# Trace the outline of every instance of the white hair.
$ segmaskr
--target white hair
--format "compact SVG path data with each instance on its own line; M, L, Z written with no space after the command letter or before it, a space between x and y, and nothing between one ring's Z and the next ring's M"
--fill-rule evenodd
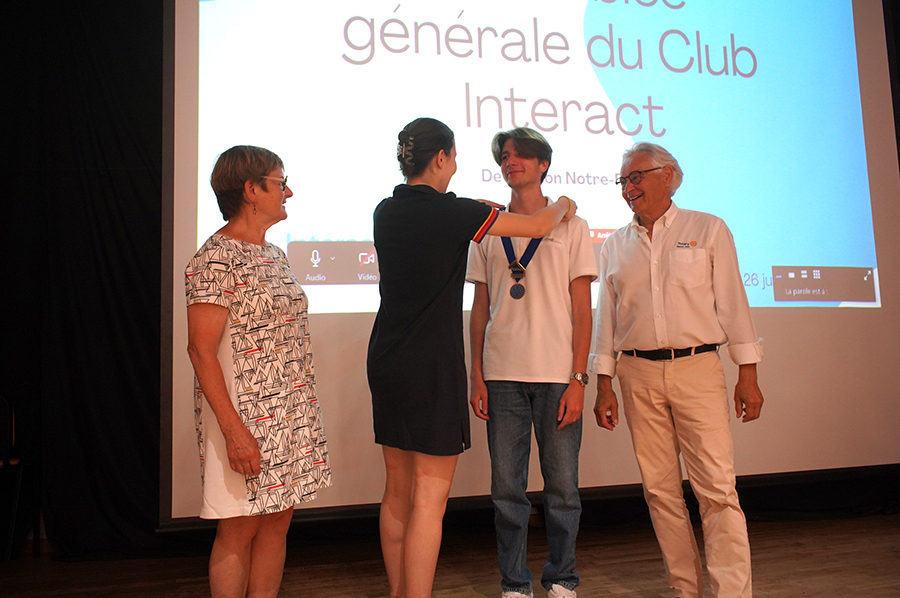
M683 173L676 159L665 149L659 145L647 142L640 142L624 152L622 160L622 164L629 160L635 153L644 153L648 155L655 166L661 167L670 166L674 172L670 189L672 196L680 186L683 178Z

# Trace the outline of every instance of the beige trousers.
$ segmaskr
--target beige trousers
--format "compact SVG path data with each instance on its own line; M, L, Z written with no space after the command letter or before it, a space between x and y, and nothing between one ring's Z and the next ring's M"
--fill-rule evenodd
M729 404L721 361L717 353L711 352L664 362L622 355L617 366L624 410L642 477L644 492L657 538L662 551L670 586L674 589L676 598L700 598L704 595L700 556L683 496L680 454L700 509L707 567L713 595L719 598L748 598L752 597L750 555L746 523L736 492Z

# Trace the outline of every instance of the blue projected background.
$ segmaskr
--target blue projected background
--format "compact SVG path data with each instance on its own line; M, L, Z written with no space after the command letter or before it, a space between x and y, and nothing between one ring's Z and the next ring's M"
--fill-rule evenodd
M686 177L674 200L683 207L714 213L725 219L734 234L743 272L758 274L757 285L746 285L753 306L775 305L770 288L763 288L763 277L771 280L773 266L804 265L875 268L876 260L864 143L851 2L800 1L775 3L742 0L727 3L687 1L675 10L658 1L654 6L590 1L585 11L584 36L596 76L614 104L646 104L648 96L664 108L665 134L656 138L646 126L633 138L662 144L678 158ZM622 113L630 131L642 123L632 110ZM802 26L815 14L816 27ZM613 56L608 40L613 30Z

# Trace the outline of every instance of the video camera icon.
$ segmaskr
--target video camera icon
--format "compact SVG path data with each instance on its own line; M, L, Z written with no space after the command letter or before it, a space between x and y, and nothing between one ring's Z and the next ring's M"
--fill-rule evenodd
M363 252L359 253L359 262L361 266L368 264L375 264L375 250L373 249L369 252Z

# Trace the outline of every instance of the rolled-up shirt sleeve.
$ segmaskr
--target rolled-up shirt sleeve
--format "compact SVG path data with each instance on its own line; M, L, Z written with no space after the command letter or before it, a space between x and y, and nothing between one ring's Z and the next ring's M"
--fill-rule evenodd
M735 364L741 365L761 362L763 355L763 339L757 336L743 282L732 234L723 221L716 231L712 245L713 253L713 268L712 272L717 318L728 339L727 349L729 356Z

